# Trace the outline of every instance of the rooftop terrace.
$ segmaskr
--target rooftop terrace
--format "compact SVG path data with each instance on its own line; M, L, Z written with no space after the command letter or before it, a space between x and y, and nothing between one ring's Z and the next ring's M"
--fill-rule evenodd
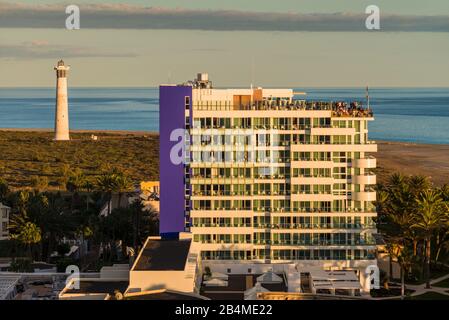
M296 111L332 111L332 117L373 117L372 109L364 107L362 102L354 101L349 103L342 101L333 102L331 101L316 101L296 100L280 99L273 100L263 99L265 100L244 104L234 104L227 101L203 101L205 100L196 101L193 106L194 110L207 111L220 111L231 110L248 111L252 110L257 111L272 111L276 110L287 111L291 110Z

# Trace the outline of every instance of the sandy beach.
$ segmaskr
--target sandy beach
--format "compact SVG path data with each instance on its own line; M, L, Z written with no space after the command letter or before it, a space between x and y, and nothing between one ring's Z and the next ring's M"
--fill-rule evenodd
M378 166L377 173L379 182L385 181L386 177L391 173L398 172L409 175L413 174L417 174L431 177L431 181L436 185L441 185L449 182L449 145L426 144L422 144L399 142L377 141L378 145L378 152L374 155L378 160Z

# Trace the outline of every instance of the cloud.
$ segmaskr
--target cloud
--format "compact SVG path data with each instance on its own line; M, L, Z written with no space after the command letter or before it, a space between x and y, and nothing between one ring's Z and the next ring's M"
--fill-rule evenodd
M94 48L73 46L57 45L51 45L47 40L34 40L30 42L24 42L18 45L8 45L0 44L0 58L17 59L28 59L26 58L43 59L50 58L58 59L62 57L67 58L102 57L135 57L136 55L132 53L115 53L102 51Z
M365 20L367 16L364 12L356 13L311 14L289 13L252 12L225 10L201 10L171 9L124 4L84 4L79 6L81 11L81 28L136 29L174 29L228 31L237 30L272 31L365 31ZM0 2L0 28L64 28L67 16L64 4L47 4L43 5L23 4ZM449 32L449 16L420 16L381 14L381 31L422 32Z

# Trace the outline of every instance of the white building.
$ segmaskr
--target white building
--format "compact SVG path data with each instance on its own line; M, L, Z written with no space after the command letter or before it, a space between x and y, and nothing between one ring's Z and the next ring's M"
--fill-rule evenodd
M11 208L4 205L0 202L0 240L4 240L9 239L9 231L8 229L10 216Z
M374 222L376 193L373 188L376 183L376 176L373 172L377 161L371 154L377 151L377 145L368 139L368 122L374 120L372 111L358 102L318 102L299 99L292 89L214 89L207 76L201 73L197 80L177 86L161 86L161 161L166 158L168 128L179 111L188 134L185 158L189 160L181 174L185 175L184 192L177 193L178 186L173 171L178 169L161 164L161 232L169 235L178 228L173 222L178 218L174 202L185 203L180 219L185 219L185 230L192 232L194 242L199 244L203 266L208 266L214 271L228 273L263 272L269 268L286 266L294 263L301 272L317 269L328 270L354 270L365 293L369 291L365 278L365 268L376 263L376 242L373 236L377 231ZM170 201L164 202L165 192L169 193ZM183 198L177 199L179 193Z

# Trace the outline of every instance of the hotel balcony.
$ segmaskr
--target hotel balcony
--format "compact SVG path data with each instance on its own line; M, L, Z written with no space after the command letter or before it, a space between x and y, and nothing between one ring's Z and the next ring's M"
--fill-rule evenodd
M323 126L321 127L312 127L310 130L310 134L313 135L353 135L355 132L355 128L344 128L328 126L327 127Z
M352 161L352 165L353 167L362 168L368 168L366 169L372 168L376 168L377 164L377 162L376 158L372 156L370 156L360 159L355 159Z
M335 197L332 193L328 192L313 193L309 193L303 192L304 193L300 193L292 194L291 197L292 201L331 201L335 199Z
M376 201L376 191L373 189L367 189L366 191L362 192L352 192L352 200L355 201Z
M298 177L292 177L291 180L291 184L332 184L334 180L333 177L329 176L320 175L312 176L313 175L306 176L302 175L304 176L299 175Z
M369 185L375 185L377 181L376 176L374 173L366 173L368 174L361 175L357 175L352 178L352 182L356 184Z
M325 151L336 152L348 152L352 151L357 152L377 152L377 144L373 141L369 141L365 143L355 144L337 144L319 143L315 144L308 142L303 142L305 143L293 141L291 147L291 152L321 152Z
M293 160L291 163L291 167L294 168L333 168L334 166L334 162L333 164L332 160L324 161L306 161L302 160L298 161Z
M323 229L344 229L351 230L372 229L376 229L376 225L374 224L347 223L334 224L330 223L323 224L303 223L299 223L269 224L258 224L254 224L254 229L268 229L281 230L302 229L300 230L308 229L312 230Z
M272 246L375 246L376 244L375 239L359 239L361 240L344 241L332 240L314 241L292 240L253 240L253 245Z

